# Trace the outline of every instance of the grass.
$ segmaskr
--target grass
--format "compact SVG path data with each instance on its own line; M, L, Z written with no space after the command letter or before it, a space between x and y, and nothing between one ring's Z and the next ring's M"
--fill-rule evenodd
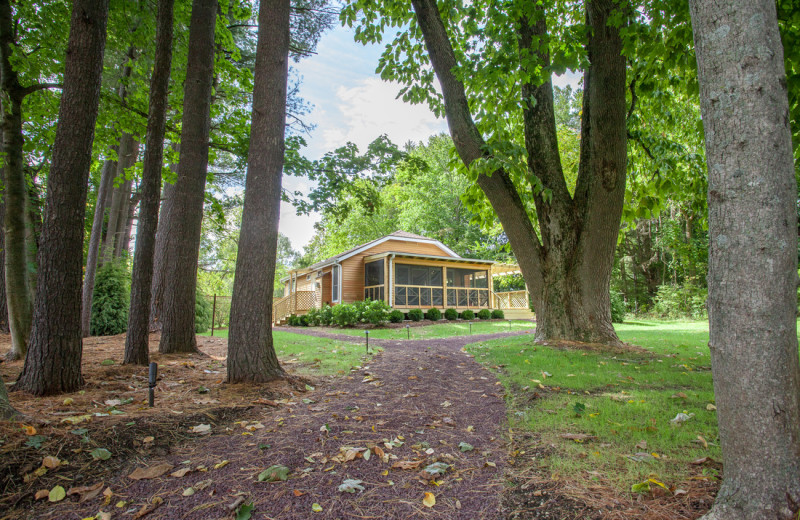
M611 354L557 349L533 344L533 338L526 336L474 344L467 347L477 360L498 370L498 375L508 391L511 428L531 431L540 436L543 444L556 447L543 462L551 473L578 480L603 480L620 490L627 491L634 485L651 478L677 487L699 469L689 462L705 456L720 460L709 355L707 322L664 322L641 321L617 325L621 340L645 347L646 353ZM670 422L679 413L695 414L690 420L680 424ZM564 438L564 434L585 434L594 437L581 442Z
M351 343L343 339L342 341L316 337L280 331L273 331L275 349L281 363L287 368L291 368L293 372L303 375L317 376L322 375L343 375L349 372L352 367L362 365L365 361L365 345ZM214 330L214 337L228 337L228 329ZM382 348L370 346L370 351L379 352ZM198 335L210 336L210 330Z
M388 339L393 340L408 339L412 340L442 338L466 335L470 335L470 322L458 321L443 321L437 324L406 328L405 327L392 329L385 328L369 329L369 337L376 339ZM471 321L471 331L472 335L483 334L491 334L504 332L531 331L535 330L535 323L527 320L505 320L501 321ZM312 327L312 330L317 330L349 336L355 336L364 337L365 333L364 329L343 329L332 327L320 328Z

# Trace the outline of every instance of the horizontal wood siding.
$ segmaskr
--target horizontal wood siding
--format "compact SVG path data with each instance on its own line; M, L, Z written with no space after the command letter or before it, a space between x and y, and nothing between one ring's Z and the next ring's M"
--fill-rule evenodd
M393 240L388 240L341 262L343 290L342 296L343 302L348 303L363 300L364 286L364 257L390 251L425 255L444 256L448 254L433 243L410 242Z

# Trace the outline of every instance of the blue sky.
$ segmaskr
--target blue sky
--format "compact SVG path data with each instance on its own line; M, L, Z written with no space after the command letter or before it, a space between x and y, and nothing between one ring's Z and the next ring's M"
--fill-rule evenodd
M395 98L400 89L400 85L382 81L375 71L383 46L379 45L364 46L353 41L353 29L339 27L335 28L323 35L315 55L292 64L293 71L301 77L300 96L313 105L312 112L304 119L316 125L310 136L305 136L308 144L304 154L309 158L316 159L350 141L362 149L381 134L386 134L395 144L402 145L409 141L422 142L432 135L447 131L446 121L437 118L423 105L409 105ZM320 220L318 215L298 216L291 205L282 202L280 231L290 238L294 249L301 251L314 235L313 224ZM284 187L291 191L306 192L311 184L306 180L294 177L284 176ZM576 88L580 78L571 71L562 76L553 78L554 84L560 86L570 84Z

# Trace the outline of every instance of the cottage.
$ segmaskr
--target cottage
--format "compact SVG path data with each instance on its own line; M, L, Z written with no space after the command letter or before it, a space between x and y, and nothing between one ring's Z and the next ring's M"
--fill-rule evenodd
M533 318L528 306L527 291L496 293L492 292L492 276L520 272L517 266L486 260L462 258L440 241L402 231L398 231L356 247L303 269L295 270L281 280L285 285L284 297L275 301L273 308L273 321L280 324L291 314L302 315L312 308L367 299L385 301L392 307L405 312L414 308L428 309L434 307L441 309L454 308L459 310L502 309L508 318Z

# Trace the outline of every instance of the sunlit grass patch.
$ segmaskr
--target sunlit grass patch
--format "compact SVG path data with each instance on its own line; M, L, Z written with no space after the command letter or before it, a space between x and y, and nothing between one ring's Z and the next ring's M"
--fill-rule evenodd
M451 322L443 320L439 323L430 325L394 328L385 328L369 329L369 337L377 339L391 339L395 340L406 339L416 340L421 339L428 339L485 334L491 334L507 332L533 332L535 328L535 323L529 320L476 321L470 322L455 321ZM335 327L315 328L315 329L344 335L365 337L365 329L342 329Z

